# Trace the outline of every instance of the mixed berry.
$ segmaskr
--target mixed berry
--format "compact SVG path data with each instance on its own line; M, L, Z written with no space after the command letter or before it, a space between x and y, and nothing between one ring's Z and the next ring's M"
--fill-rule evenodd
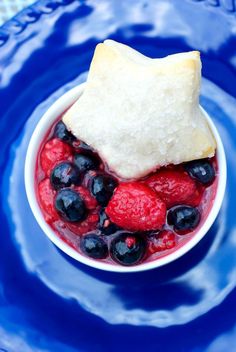
M62 239L79 252L91 258L121 265L134 265L143 262L157 259L174 251L192 238L207 216L214 200L217 182L217 163L215 158L198 160L175 166L171 165L157 170L146 177L135 181L125 181L112 174L96 152L85 143L77 140L66 128L61 120L52 126L40 149L36 173L36 184L38 200L46 221Z

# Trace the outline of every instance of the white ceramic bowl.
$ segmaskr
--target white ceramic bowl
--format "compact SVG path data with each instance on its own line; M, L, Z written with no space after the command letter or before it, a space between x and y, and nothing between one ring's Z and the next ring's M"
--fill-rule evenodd
M149 262L130 267L122 266L114 264L114 265L91 259L79 253L67 244L56 235L51 227L45 221L36 197L34 179L35 181L35 166L39 148L46 133L55 120L80 97L83 92L85 84L81 84L67 92L54 103L41 118L36 127L30 141L27 152L25 166L25 184L28 200L33 213L38 223L43 231L54 244L71 257L80 262L88 265L92 267L108 271L119 272L136 272L156 268L162 266L175 260L187 252L197 244L204 236L210 228L216 218L222 203L224 195L226 183L226 160L223 145L221 139L215 126L207 113L203 110L205 116L215 137L217 144L217 156L219 171L219 177L217 190L215 200L212 208L207 218L196 234L185 244L174 252L159 259Z

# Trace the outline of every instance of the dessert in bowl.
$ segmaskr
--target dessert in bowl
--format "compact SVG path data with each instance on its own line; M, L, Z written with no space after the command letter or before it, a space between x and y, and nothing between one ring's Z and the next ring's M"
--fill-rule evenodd
M219 135L213 123L207 114L199 105L200 72L201 64L198 52L176 54L163 59L149 59L127 46L111 41L106 41L96 47L87 82L69 91L53 104L38 123L31 139L27 153L25 168L25 181L27 194L31 208L39 224L48 237L61 249L76 260L94 267L111 271L126 272L139 271L154 268L173 261L191 249L206 233L216 218L223 199L226 180L226 166L223 146Z

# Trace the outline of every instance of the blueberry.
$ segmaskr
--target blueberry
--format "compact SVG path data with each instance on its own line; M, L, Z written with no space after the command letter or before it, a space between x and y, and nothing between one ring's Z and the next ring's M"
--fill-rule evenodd
M169 210L167 218L168 224L173 225L175 230L178 231L187 231L192 230L196 228L200 221L200 214L197 208L196 208L189 206L178 206Z
M84 202L79 193L71 189L63 189L58 192L58 193L55 199L55 207L59 214L66 220L70 222L80 222L84 220L86 218L87 214L87 210Z
M93 151L91 147L89 145L82 141L80 141L79 146L79 150L82 152L91 152Z
M81 181L80 173L78 169L73 163L69 162L63 162L55 166L51 173L50 177L51 185L52 185L54 189L58 189L66 187L70 187L72 185L79 185Z
M94 170L98 169L99 165L99 161L97 157L95 155L91 154L92 155L80 154L76 154L74 158L74 161L77 167L81 173L85 172L89 170Z
M113 178L109 176L103 175L96 175L92 180L91 187L91 191L92 195L96 198L97 202L103 206L106 206L110 199L117 185L117 181Z
M111 256L114 260L115 261L122 265L123 265L127 266L136 264L140 262L144 256L145 252L146 246L145 240L140 236L135 234L124 232L120 234L117 237L112 240L110 249L111 255Z
M108 249L107 245L103 239L97 235L95 234L90 234L83 236L81 239L80 245L82 252L86 254L88 256L95 259L103 259L107 257L108 253Z
M212 183L215 177L215 172L214 168L210 162L206 159L200 159L202 160L197 160L189 162L185 164L185 168L189 175L194 179L205 185Z
M120 230L121 230L117 225L111 222L104 209L101 209L99 215L99 219L98 228L101 232L103 236L104 235L108 236L115 233L116 232Z
M55 125L54 132L54 136L60 139L69 144L73 144L73 143L76 139L76 138L72 133L68 131L65 124L61 121L60 121Z

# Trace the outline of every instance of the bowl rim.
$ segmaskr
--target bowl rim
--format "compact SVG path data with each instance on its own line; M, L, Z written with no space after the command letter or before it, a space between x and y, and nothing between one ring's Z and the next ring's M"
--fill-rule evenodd
M43 115L38 122L31 137L26 154L25 163L24 176L26 193L31 210L40 227L49 239L60 249L65 253L77 261L94 268L112 272L128 273L135 272L139 272L157 268L172 262L179 258L193 248L206 234L214 222L220 210L224 196L226 185L227 173L226 160L224 148L221 138L213 122L207 112L201 107L203 113L215 138L217 146L216 151L219 171L218 182L215 200L211 209L207 217L197 233L187 242L175 251L160 258L146 263L145 262L134 266L123 266L116 264L112 264L92 259L81 254L61 239L46 222L37 200L35 189L35 168L39 149L48 129L57 118L82 95L86 83L82 83L68 91L55 101Z

